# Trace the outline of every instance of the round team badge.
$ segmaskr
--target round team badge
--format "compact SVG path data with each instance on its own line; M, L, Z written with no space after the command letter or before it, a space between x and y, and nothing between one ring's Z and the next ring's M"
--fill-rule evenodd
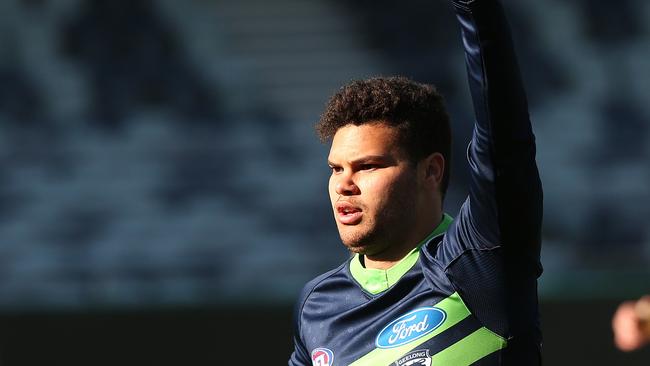
M320 347L313 350L311 354L312 362L313 366L333 366L334 353L329 349Z

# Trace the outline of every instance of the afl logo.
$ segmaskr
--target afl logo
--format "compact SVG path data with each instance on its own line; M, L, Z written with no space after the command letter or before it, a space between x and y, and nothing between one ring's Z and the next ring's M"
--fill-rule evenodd
M324 348L316 348L311 352L312 364L314 366L332 366L334 357L333 353L330 349Z
M424 307L412 311L399 317L384 327L378 335L375 342L377 347L382 348L391 348L400 346L422 337L432 332L442 324L446 318L446 314L443 310L433 307Z

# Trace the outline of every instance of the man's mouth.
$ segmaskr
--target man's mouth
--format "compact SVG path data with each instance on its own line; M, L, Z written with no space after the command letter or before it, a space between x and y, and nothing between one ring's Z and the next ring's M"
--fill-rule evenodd
M337 218L340 223L344 225L353 225L357 224L361 221L363 213L361 209L348 203L340 203L336 205Z

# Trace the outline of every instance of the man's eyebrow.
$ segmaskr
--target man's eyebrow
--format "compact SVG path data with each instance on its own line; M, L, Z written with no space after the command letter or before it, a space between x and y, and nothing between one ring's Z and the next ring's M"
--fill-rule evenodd
M366 155L368 156L363 156L352 161L351 160L351 164L357 164L364 163L370 161L371 161L389 162L393 160L388 156L380 155Z
M387 163L391 164L395 162L394 158L384 155L366 155L368 156L363 156L348 162L352 165L356 165L361 164L368 162L380 162ZM338 164L333 162L328 158L328 165L333 166L338 166Z

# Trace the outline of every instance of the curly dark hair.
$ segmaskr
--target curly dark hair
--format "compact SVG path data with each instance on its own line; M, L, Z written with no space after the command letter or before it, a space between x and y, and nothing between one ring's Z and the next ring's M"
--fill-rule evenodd
M441 184L441 192L443 198L448 186L451 157L451 131L449 117L446 111L444 99L434 86L416 82L405 77L375 77L370 79L354 81L344 86L331 97L316 127L317 132L322 142L329 142L340 128L349 124L359 125L373 123L384 123L397 129L400 142L412 162L415 163L435 152L441 153L446 161Z

